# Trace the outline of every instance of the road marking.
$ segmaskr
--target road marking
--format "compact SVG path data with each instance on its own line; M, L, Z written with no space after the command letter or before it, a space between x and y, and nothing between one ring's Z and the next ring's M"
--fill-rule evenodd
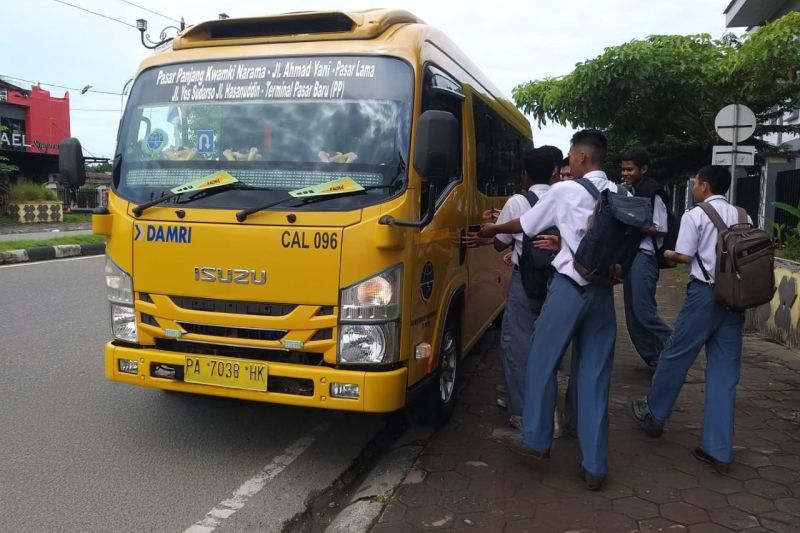
M186 529L183 533L210 533L221 525L223 521L245 506L249 499L259 493L270 481L276 477L287 467L291 464L315 442L317 437L331 426L332 421L329 420L318 425L307 435L297 440L284 450L281 455L277 456L256 475L243 483L234 493L233 497L222 501L205 515L203 519Z
M17 263L6 265L0 265L0 269L8 268L29 266L46 264L54 262L75 261L100 258L105 258L105 254L100 254L98 255L85 256L57 259L48 260L42 261L33 261L21 263Z

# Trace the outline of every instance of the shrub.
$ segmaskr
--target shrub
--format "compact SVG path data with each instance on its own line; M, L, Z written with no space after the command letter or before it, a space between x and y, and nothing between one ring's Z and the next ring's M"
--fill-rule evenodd
M796 207L782 202L774 202L775 208L779 209L797 218L798 222L796 226L790 226L788 227L784 224L780 224L770 221L776 232L776 255L783 258L796 261L800 260L800 206Z
M56 193L40 184L24 179L19 179L16 184L10 186L8 194L9 203L45 201L58 201Z

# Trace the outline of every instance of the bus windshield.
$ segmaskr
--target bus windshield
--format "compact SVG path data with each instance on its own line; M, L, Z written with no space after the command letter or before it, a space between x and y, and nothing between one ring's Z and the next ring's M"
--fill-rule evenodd
M378 202L400 191L405 182L409 149L413 83L412 69L401 60L383 57L329 57L325 56L234 60L177 64L153 68L141 73L133 87L122 126L118 152L120 156L117 193L135 203L151 201L169 193L171 189L223 170L247 186L193 201L191 207L246 208L286 196L286 192L348 177L366 189L365 194L338 198L307 209L351 209Z

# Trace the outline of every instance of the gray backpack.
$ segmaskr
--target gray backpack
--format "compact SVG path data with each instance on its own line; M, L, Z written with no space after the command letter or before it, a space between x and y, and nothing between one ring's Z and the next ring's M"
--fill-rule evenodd
M717 246L714 291L716 302L738 312L770 302L775 292L774 271L774 243L766 232L753 226L748 222L746 210L738 206L738 223L728 227L717 211L709 203L701 202L696 205L704 211L719 231ZM698 254L695 254L706 281L710 281L710 277Z

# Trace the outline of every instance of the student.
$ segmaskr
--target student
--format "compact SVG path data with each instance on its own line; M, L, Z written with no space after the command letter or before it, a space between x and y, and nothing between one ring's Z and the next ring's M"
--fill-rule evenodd
M718 230L705 212L698 208L694 208L683 214L675 250L665 252L665 258L670 261L686 264L690 275L685 301L676 321L673 333L660 355L658 366L652 381L650 393L644 398L632 401L633 417L646 433L653 437L659 437L672 411L689 369L697 357L701 348L705 345L707 362L706 372L705 408L701 446L693 451L694 458L709 464L718 471L724 473L729 471L732 458L735 391L739 379L742 344L743 314L730 310L715 302L713 283L716 264L716 249ZM725 167L707 166L699 170L693 182L692 192L695 203L706 202L717 211L727 225L738 223L737 209L726 201L725 195L731 185L731 175Z
M553 162L552 170L550 175L549 184L552 185L561 181L560 172L560 162L563 158L563 152L558 147L550 145L542 145L539 149L543 150L551 155Z
M554 426L553 416L557 393L556 373L570 340L574 337L576 361L574 378L577 398L577 432L582 459L580 472L589 490L600 490L607 473L608 425L608 398L616 331L616 322L612 288L588 283L575 269L573 254L586 232L587 225L595 206L595 199L581 184L565 180L554 185L545 197L519 219L502 224L486 224L478 233L483 237L523 231L533 237L549 226L556 226L560 232L562 245L553 262L556 272L549 286L547 296L537 323L530 349L526 376L523 415L523 432L521 440L510 434L502 439L505 444L518 452L541 459L549 458ZM570 167L574 176L587 178L601 191L608 189L616 192L617 186L609 181L602 170L607 148L606 138L597 130L583 130L573 136L569 153Z
M652 199L654 228L644 231L640 246L624 282L624 295L625 315L628 332L634 346L641 358L651 370L655 371L659 355L671 333L671 329L659 315L655 295L660 273L657 252L663 244L663 238L667 231L668 216L665 201L666 193L658 182L647 175L650 168L649 154L644 149L634 149L621 154L622 178L631 187L633 195Z
M569 180L573 179L572 176L569 164L569 157L565 157L562 161L560 166L560 170L559 172L561 181Z
M513 270L508 289L506 307L501 326L501 339L502 359L507 398L506 406L510 416L508 424L521 431L524 384L524 379L529 348L534 329L534 325L545 299L535 299L528 297L523 286L518 264L522 249L523 238L522 233L497 235L494 239L494 246L497 251L502 251L512 246L511 261ZM524 189L534 194L541 200L550 189L549 181L551 177L553 163L550 153L540 148L525 155L522 160L521 181ZM531 208L529 200L522 194L515 194L507 200L497 219L498 224L518 218Z

